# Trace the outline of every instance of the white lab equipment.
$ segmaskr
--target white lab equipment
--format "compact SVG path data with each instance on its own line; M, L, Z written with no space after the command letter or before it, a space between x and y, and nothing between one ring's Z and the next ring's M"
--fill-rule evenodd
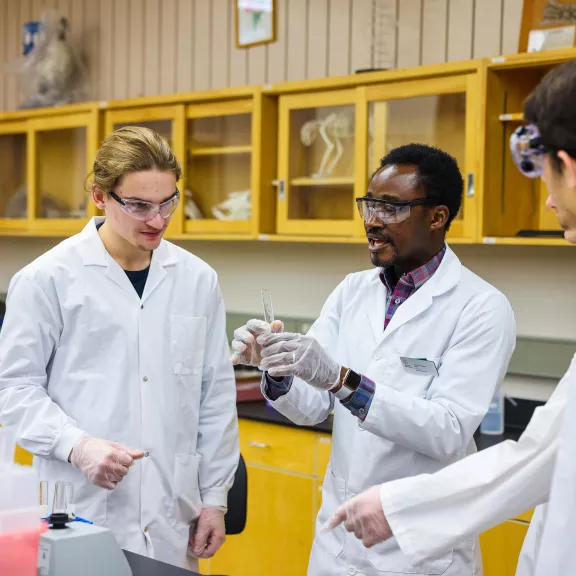
M66 513L57 513L50 516L50 529L41 535L38 553L38 576L76 576L80 574L84 576L132 576L132 571L122 550L109 529L85 523L72 521Z
M328 298L317 321L309 332L339 364L352 369L375 382L375 392L365 420L354 417L330 392L318 390L295 378L288 393L271 402L274 407L297 424L308 426L323 422L334 408L333 444L330 461L323 486L322 505L316 524L318 530L348 498L377 484L421 473L431 474L475 451L473 436L503 378L515 344L515 323L510 305L504 295L464 267L449 247L436 273L400 306L384 331L386 291L378 269L349 274ZM447 550L416 569L410 557L403 553L394 539L368 550L341 526L332 531L316 534L308 572L309 576L343 574L353 565L366 576L375 576L385 573L462 575L472 573L481 558L476 538L459 539ZM400 357L431 360L438 369L438 375L411 373L405 370Z

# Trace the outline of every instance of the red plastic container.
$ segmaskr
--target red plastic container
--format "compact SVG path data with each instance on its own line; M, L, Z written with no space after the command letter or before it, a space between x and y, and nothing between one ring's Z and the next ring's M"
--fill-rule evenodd
M29 530L18 532L10 532L0 533L0 575L5 576L37 576L38 557L40 536L47 528L46 524L42 523L41 527L33 530Z

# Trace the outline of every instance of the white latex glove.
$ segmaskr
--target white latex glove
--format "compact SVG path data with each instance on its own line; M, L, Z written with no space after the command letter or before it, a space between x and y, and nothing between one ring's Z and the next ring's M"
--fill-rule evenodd
M190 537L188 547L188 553L198 558L211 558L219 549L224 543L226 539L224 518L225 512L217 508L207 507L202 509L199 517L195 525L190 531Z
M283 324L280 320L276 320L270 324L264 321L256 319L252 319L245 325L235 330L234 334L234 338L231 344L234 353L231 358L232 365L243 364L257 367L260 363L261 357L261 346L256 342L257 337L264 334L277 333L283 332Z
M348 532L354 532L355 536L362 541L364 546L368 548L385 541L394 536L385 516L380 499L380 485L373 487L350 500L337 509L333 516L329 519L321 529L321 532L331 530L343 523L345 528Z
M258 342L262 347L261 353L262 359L260 365L261 369L267 371L271 377L297 376L315 388L323 390L330 390L340 383L340 367L313 337L295 333L286 333L276 334L264 334L258 337Z
M135 460L140 459L144 456L144 451L127 447L107 440L84 435L75 443L70 456L70 462L85 475L88 480L94 484L103 488L113 490L127 473Z

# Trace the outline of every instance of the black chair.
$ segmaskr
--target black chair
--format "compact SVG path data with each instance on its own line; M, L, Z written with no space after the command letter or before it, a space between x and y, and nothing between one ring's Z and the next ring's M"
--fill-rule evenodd
M227 535L234 535L242 533L245 528L247 516L247 496L248 486L246 465L241 454L238 466L235 476L233 485L228 494L227 506L228 510L225 516L225 527Z

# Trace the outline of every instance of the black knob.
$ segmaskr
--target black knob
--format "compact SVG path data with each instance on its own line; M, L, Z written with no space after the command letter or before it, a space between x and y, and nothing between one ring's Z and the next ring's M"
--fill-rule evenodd
M64 529L68 526L65 525L71 521L67 513L54 513L50 515L49 520L50 529L58 530L59 529Z

